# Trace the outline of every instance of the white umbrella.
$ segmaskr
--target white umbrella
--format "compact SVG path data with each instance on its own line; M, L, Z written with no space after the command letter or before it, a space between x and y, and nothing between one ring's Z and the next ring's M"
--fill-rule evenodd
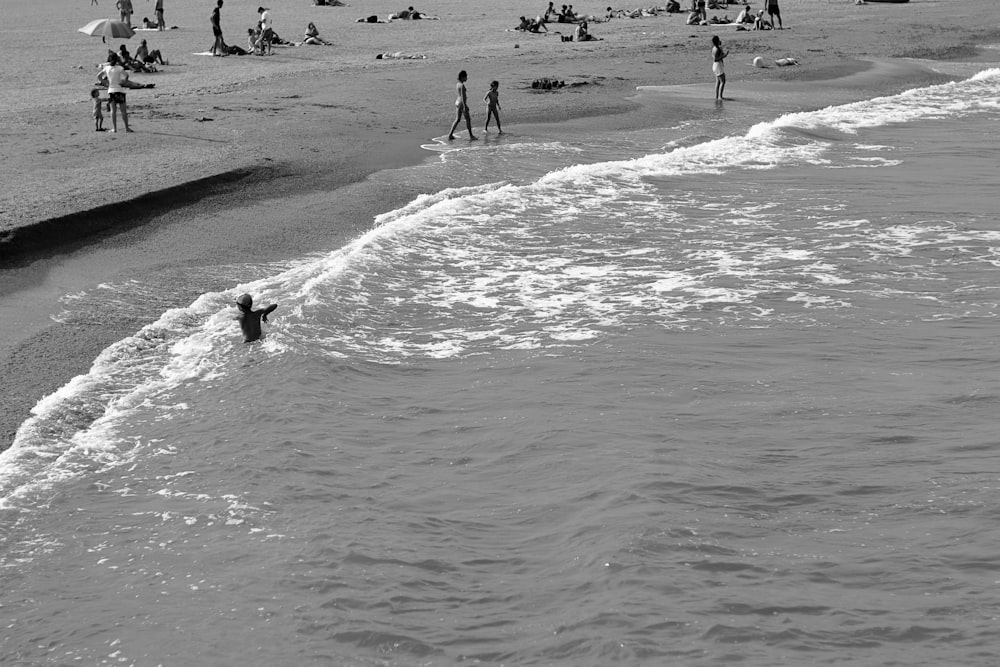
M120 38L127 39L135 34L134 30L126 23L118 19L108 18L93 20L83 27L78 29L78 31L91 36L101 36L103 42L108 38Z

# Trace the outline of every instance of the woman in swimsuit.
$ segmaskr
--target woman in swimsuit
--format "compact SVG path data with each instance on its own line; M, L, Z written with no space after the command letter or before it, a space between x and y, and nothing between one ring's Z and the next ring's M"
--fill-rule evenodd
M457 98L455 103L457 112L456 118L454 122L448 137L449 140L454 140L454 133L464 116L469 134L470 141L478 139L473 134L469 109L467 98L467 92L465 83L467 79L467 72L463 70L458 74L457 93Z
M722 48L721 39L717 36L712 36L712 43L713 44L712 53L713 63L712 68L716 78L716 100L724 100L723 94L726 82L726 77L724 69L724 58L729 54Z

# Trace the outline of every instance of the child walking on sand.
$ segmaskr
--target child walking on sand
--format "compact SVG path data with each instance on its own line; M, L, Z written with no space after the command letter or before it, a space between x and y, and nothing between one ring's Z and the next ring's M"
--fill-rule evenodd
M488 129L491 117L495 119L499 134L503 134L499 115L500 105L498 98L498 92L499 82L495 80L490 83L490 88L484 98L484 102L488 104L488 113L484 130L486 132L490 131Z
M108 101L107 98L101 98L99 89L93 88L90 93L93 103L93 109L92 114L95 121L95 131L101 132L105 131L103 124L104 115L103 117L102 106Z

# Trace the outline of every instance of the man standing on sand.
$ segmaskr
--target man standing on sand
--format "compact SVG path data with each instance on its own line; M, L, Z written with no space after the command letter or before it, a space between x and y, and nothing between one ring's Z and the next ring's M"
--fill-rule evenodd
M223 0L217 0L217 5L213 10L210 16L210 22L212 26L214 41L212 48L210 50L213 56L223 56L227 55L221 27L221 9L223 5Z
M125 87L128 75L120 64L117 54L110 53L108 64L103 68L103 73L107 78L108 84L109 102L112 114L112 132L117 132L117 116L120 109L126 132L133 132L128 123L126 101Z
M262 336L262 332L261 321L267 322L267 315L272 312L277 308L277 304L272 304L266 308L254 311L252 308L252 298L250 294L244 294L237 298L236 303L240 312L235 319L239 321L244 338L244 342L249 343L259 340Z
M119 0L115 5L119 8L121 21L126 23L131 28L131 16L133 12L133 8L131 0Z
M778 29L783 29L778 2L778 0L767 0L766 8L770 18L772 27L776 27ZM775 22L775 18L777 18L777 25Z
M163 0L156 0L155 7L154 9L159 31L165 31L165 25L163 11Z
M261 30L259 39L256 46L260 55L263 55L266 47L269 54L272 50L272 42L273 36L272 21L269 8L258 7L260 28Z

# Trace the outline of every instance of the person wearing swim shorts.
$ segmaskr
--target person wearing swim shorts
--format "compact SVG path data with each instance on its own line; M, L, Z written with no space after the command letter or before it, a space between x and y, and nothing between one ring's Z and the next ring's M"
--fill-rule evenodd
M777 29L783 29L778 2L778 0L767 0L766 8L769 15L772 27L777 27ZM775 19L777 19L777 24L775 23Z
M155 6L154 10L157 22L157 27L159 31L165 31L165 26L163 4L163 0L156 0Z
M128 123L125 88L128 78L128 74L121 65L117 54L111 53L109 57L109 62L104 68L102 74L107 77L109 98L112 116L112 133L117 132L117 117L120 110L126 132L133 132Z
M712 51L712 57L713 61L712 68L716 78L716 100L725 100L723 95L726 82L726 77L724 67L724 60L728 53L722 47L721 39L717 36L712 36L712 42L713 46Z

